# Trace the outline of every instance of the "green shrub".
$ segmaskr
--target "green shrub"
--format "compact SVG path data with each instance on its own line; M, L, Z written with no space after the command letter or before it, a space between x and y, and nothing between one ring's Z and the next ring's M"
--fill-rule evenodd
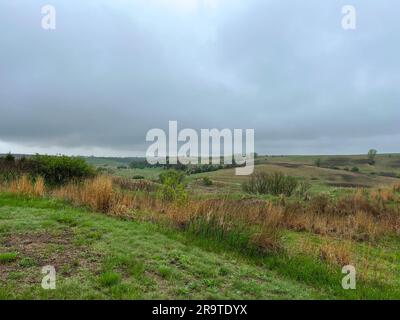
M213 182L209 177L205 176L202 180L204 185L207 186L212 186L213 184Z
M359 172L359 168L357 167L352 167L351 172L355 172L355 173Z
M132 179L137 180L145 179L145 177L141 175L134 175L132 178Z
M162 185L159 191L159 197L164 200L169 201L176 201L181 203L186 201L188 197L185 187L183 183L185 175L181 172L171 170L159 174L159 179Z
M296 193L299 197L306 198L308 197L308 193L311 187L311 184L307 181L301 181L298 185L297 190L296 188Z
M294 192L298 184L297 180L293 177L287 176L280 172L276 172L269 174L263 172L252 175L248 181L242 185L244 191L249 193L262 194L283 195L287 196L291 196Z
M13 162L15 161L15 157L10 153L8 153L4 158L5 160L9 162Z
M171 170L167 170L169 171L162 172L159 176L159 180L161 184L167 184L172 186L176 186L184 182L185 175L183 172L179 171Z
M10 159L0 158L0 179L4 181L10 181L26 175L33 179L39 176L43 177L48 185L58 185L66 183L72 180L78 180L93 176L96 171L81 158L77 157L38 155L27 158L17 159L11 161Z
M53 185L59 185L64 184L72 180L78 180L90 177L94 175L94 169L89 165L88 165L84 159L79 157L57 156L39 155L35 155L32 159L36 164L36 170L35 175L39 175L43 177L48 184Z

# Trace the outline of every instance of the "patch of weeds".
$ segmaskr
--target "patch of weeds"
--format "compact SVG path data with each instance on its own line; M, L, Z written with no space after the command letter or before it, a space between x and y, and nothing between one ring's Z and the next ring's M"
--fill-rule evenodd
M179 295L185 296L189 294L190 293L190 289L186 287L180 287L182 288L177 288L175 291L176 294Z
M87 234L87 238L93 240L100 240L102 238L103 234L102 232L97 230L98 231L91 231Z
M217 281L214 279L203 279L203 281L202 281L205 286L209 287L213 287L217 286Z
M11 280L18 280L24 278L25 274L24 272L10 272L8 275L8 279Z
M107 257L105 261L103 266L105 270L117 270L121 272L126 276L132 276L136 278L140 278L144 273L145 269L144 262L134 258L131 256L114 255Z
M71 227L77 226L78 223L77 223L76 219L73 218L67 215L63 215L65 214L61 215L56 215L54 219L59 223L64 224L68 226L73 226Z
M103 273L102 273L99 278L99 282L102 286L109 287L116 285L121 281L121 275L118 273L110 271L108 271Z
M158 272L161 277L165 279L171 279L173 276L173 270L169 267L165 266L161 266L158 268Z
M131 275L136 278L137 278L141 277L144 273L145 269L144 264L142 261L134 261L131 265L129 270Z
M228 275L230 273L229 269L225 267L221 267L219 270L219 275L224 276Z
M3 264L15 261L18 257L18 253L16 252L9 252L5 253L0 253L0 264Z
M24 257L20 260L19 265L20 267L29 268L27 267L32 267L37 265L36 261L32 258L28 257Z

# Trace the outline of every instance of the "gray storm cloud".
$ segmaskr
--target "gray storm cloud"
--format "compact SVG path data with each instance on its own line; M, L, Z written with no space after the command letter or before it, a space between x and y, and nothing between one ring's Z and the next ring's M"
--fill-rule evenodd
M398 39L400 24L397 15L400 5L394 1L352 0L357 10L357 30L345 31L341 27L343 1L330 1L200 0L98 1L58 0L50 1L57 11L57 28L53 32L41 29L41 1L3 0L0 5L0 146L18 150L44 150L68 153L74 150L124 155L139 154L146 150L145 135L150 128L167 128L168 120L177 120L181 128L254 128L256 132L256 148L259 153L273 154L314 153L359 153L373 147L381 151L397 152L400 134L400 90L400 45Z

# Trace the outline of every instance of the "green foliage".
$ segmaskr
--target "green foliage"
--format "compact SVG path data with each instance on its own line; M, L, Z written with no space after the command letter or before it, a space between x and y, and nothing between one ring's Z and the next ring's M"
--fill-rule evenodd
M134 175L132 178L132 179L137 180L145 179L146 178L142 175Z
M53 185L57 185L64 184L72 180L78 180L86 178L94 175L94 170L91 166L86 163L84 159L77 157L59 156L37 155L32 159L37 165L37 171L34 173L43 177L48 184Z
M4 158L5 160L9 162L13 162L15 161L15 157L10 153L8 153Z
M115 272L108 271L103 273L102 273L99 278L99 281L102 286L108 287L113 286L117 284L121 281L121 275Z
M169 171L162 172L159 176L159 180L161 184L165 184L170 185L175 187L176 186L180 184L184 181L185 176L183 172L172 170L167 170Z
M299 197L306 198L308 197L308 194L311 187L311 184L307 181L301 181L298 185L297 190L296 188L296 193Z
M84 159L77 157L60 156L36 155L32 157L12 160L9 160L12 158L0 158L0 178L4 181L9 181L17 178L23 175L28 175L33 179L38 176L42 176L47 184L52 185L58 185L66 183L72 180L78 180L93 176L96 172L91 166L86 163Z
M359 168L355 166L351 168L351 172L358 173L359 172Z
M271 174L268 174L264 172L253 174L248 181L242 185L244 191L249 193L262 194L283 195L287 196L291 196L294 192L298 184L297 180L293 177L287 176L280 172L275 172Z
M370 149L368 152L368 162L370 165L374 165L375 163L375 159L377 154L377 150L373 149Z
M321 162L322 164L321 158L317 158L314 163L317 167L321 167Z
M159 195L161 199L168 201L175 201L180 203L185 202L188 198L188 196L183 183L185 175L182 172L171 170L163 172L159 176L159 180L162 185L159 191Z
M18 253L16 252L10 252L6 253L0 253L0 264L5 263L7 263L12 262L16 260L18 256Z
M202 180L204 185L207 186L211 186L213 185L213 181L207 176L204 176Z

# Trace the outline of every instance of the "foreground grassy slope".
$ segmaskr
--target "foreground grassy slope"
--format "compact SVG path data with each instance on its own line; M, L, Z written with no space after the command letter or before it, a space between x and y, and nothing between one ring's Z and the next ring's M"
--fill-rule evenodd
M269 270L255 261L228 251L219 250L215 247L200 245L196 240L174 231L162 229L153 224L131 221L125 221L69 207L52 200L27 199L0 193L0 299L16 298L103 299L109 298L136 299L210 299L293 299L326 298L330 295L322 289L316 289ZM41 285L41 267L49 264L57 267L57 290L42 290Z

